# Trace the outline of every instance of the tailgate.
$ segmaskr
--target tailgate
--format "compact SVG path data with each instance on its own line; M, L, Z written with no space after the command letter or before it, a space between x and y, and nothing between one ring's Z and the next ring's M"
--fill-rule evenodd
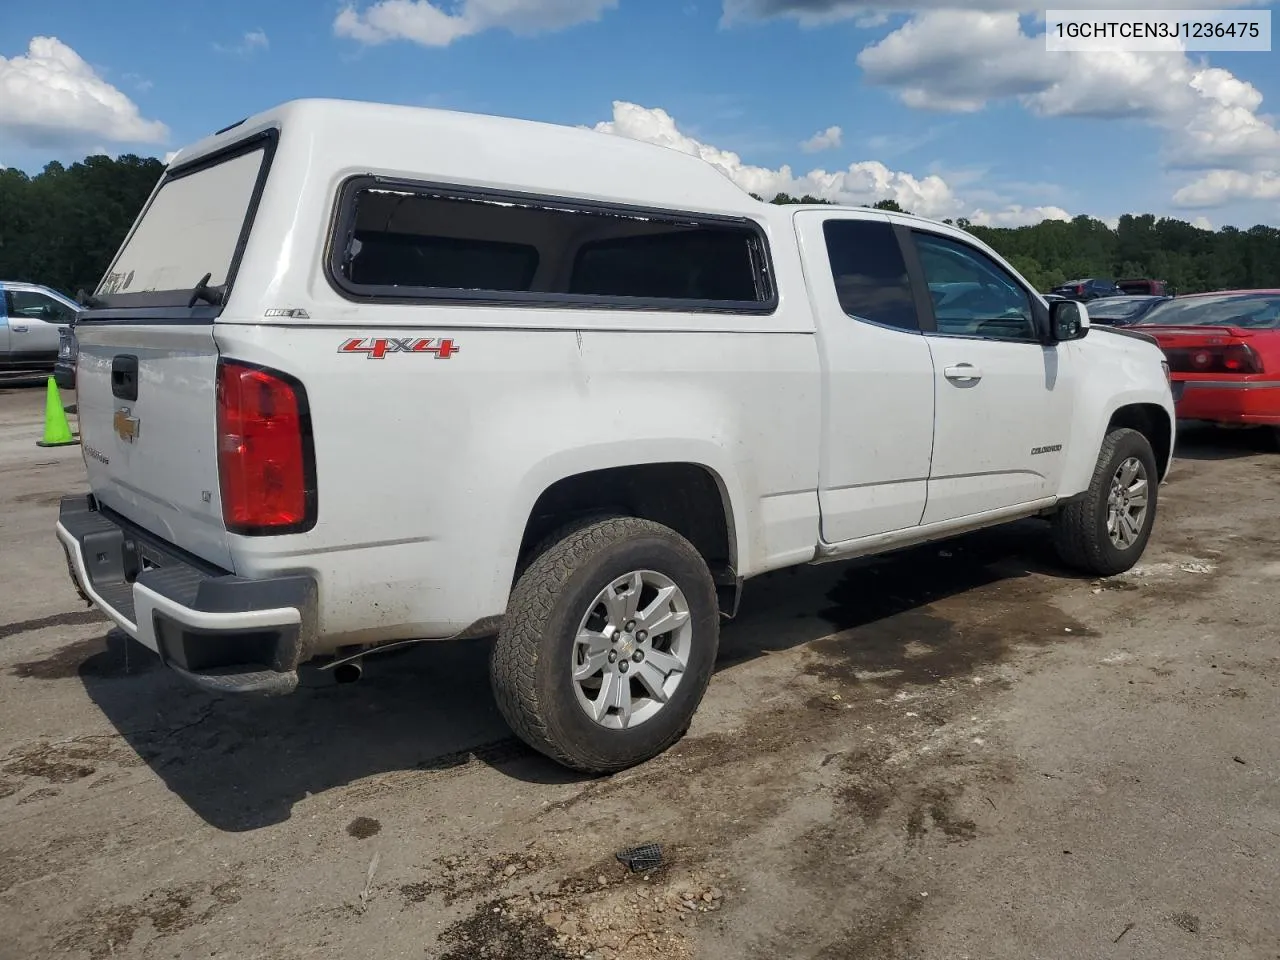
M232 569L228 538L222 517L218 480L215 385L218 356L211 324L115 323L77 325L79 352L77 375L77 410L89 486L100 503L150 532L224 569Z
M213 328L230 296L267 178L278 132L269 130L247 132L241 139L166 170L76 324L78 352L76 389L82 444L90 489L99 502L147 531L197 557L228 570L233 570L219 487L216 386L219 356Z

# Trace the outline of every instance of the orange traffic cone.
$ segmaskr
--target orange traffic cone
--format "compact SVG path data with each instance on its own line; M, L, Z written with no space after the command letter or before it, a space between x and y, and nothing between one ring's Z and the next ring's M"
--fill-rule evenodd
M36 442L39 447L52 447L77 444L81 442L73 435L63 406L58 388L54 378L50 377L47 382L45 426L43 439Z

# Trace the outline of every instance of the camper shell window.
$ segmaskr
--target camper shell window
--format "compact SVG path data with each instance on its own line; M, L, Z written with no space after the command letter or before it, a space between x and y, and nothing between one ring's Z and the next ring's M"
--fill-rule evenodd
M605 308L770 313L776 306L765 237L758 225L748 219L652 210L524 195L499 194L412 183L397 183L361 178L344 186L328 266L331 283L347 298L362 300L524 303Z

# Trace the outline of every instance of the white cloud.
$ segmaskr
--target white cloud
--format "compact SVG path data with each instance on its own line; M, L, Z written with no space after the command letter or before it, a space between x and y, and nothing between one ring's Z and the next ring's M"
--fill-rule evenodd
M605 11L616 8L619 0L461 0L451 8L456 12L447 12L440 4L421 0L379 0L361 12L350 4L338 13L333 25L334 33L369 45L396 40L408 40L427 47L444 47L461 38L493 29L504 29L516 34L527 35L563 29L585 22L599 20Z
M1183 205L1214 205L1205 198L1267 198L1280 165L1280 132L1272 118L1260 113L1263 98L1257 88L1228 71L1189 57L1179 42L1170 40L1167 52L1107 51L1046 55L1043 38L1024 34L1016 12L925 11L859 54L857 61L871 82L895 88L908 107L954 112L973 112L994 100L1016 98L1030 113L1045 117L1134 118L1158 127L1164 135L1163 161L1169 168L1211 171L1177 193L1176 202Z
M163 157L163 163L167 166L175 159L179 152L180 151L167 151Z
M1211 221L1206 216L1196 216L1191 222L1192 226L1202 230L1211 231L1215 229Z
M682 132L668 112L659 108L649 108L623 101L614 101L612 119L595 124L595 130L664 146L704 159L745 190L768 200L780 192L802 197L807 194L838 203L869 206L880 200L894 200L903 208L923 216L939 219L963 217L969 209L943 177L935 174L919 177L907 172L895 171L876 160L859 161L839 171L816 169L797 176L788 165L773 169L746 164L738 154L706 144ZM1011 207L1005 210L975 212L987 222L998 224L1031 223L1049 217L1057 219L1068 215L1058 207Z
M840 147L842 143L842 129L838 126L832 126L817 133L800 145L802 150L807 153L812 153Z
M1177 191L1173 198L1175 204L1185 208L1209 208L1218 207L1230 202L1249 201L1280 201L1280 174L1272 170L1252 173L1235 170L1218 170L1209 171Z
M103 79L71 48L54 37L34 37L30 42L26 54L7 59L0 55L0 135L33 148L67 147L100 140L118 143L153 143L165 141L170 133L162 122L143 119L137 106L126 95Z
M221 53L239 56L248 56L252 54L269 48L269 40L264 30L258 29L244 33L239 43L232 45L226 45L214 43L214 49Z
M1045 220L1070 221L1072 217L1066 210L1056 206L1041 206L1025 207L1014 204L1003 210L989 212L980 208L974 211L969 218L973 225L995 227L1017 227L1037 224Z
M956 112L971 112L981 109L989 99L1043 90L1053 82L1056 62L1021 33L1017 14L944 10L921 15L861 51L856 61L871 82L897 88L903 101L911 107Z

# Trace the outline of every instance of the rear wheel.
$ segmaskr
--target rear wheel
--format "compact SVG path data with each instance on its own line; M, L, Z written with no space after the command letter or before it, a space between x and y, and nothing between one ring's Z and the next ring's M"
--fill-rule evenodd
M1145 550L1155 521L1159 482L1155 457L1148 439L1135 429L1121 428L1109 433L1104 440L1089 488L1082 497L1066 505L1053 519L1054 543L1060 558L1069 566L1096 576L1111 576L1127 571L1135 565Z
M499 709L516 734L534 748L573 769L599 774L625 769L662 753L685 733L709 682L718 647L719 617L713 580L703 559L686 539L667 527L639 518L615 517L584 522L556 539L524 569L514 588L491 661L492 684Z

